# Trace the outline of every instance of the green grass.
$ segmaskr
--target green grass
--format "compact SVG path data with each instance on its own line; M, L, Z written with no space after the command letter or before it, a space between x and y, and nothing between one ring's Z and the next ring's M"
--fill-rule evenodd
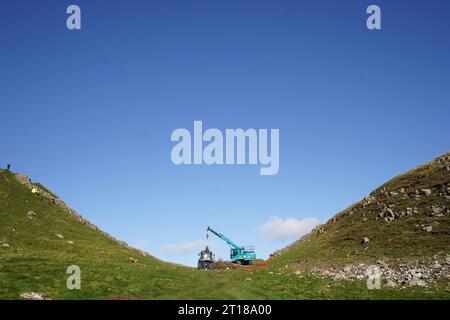
M438 189L445 185L450 186L450 171L437 165L437 159L394 178L370 194L377 200L364 206L362 201L357 202L339 213L322 226L323 233L313 233L304 240L295 242L283 253L274 259L274 264L281 265L292 263L307 265L313 265L318 263L329 264L343 264L359 262L373 262L379 259L385 259L392 262L396 262L428 258L438 255L450 254L450 215L446 214L440 217L436 216L431 217L427 215L430 205L436 205L441 207L450 208L450 200L438 196ZM415 215L399 217L388 223L378 217L380 210L384 205L394 205L394 212L404 211L408 208L416 207L418 211ZM423 196L419 199L403 198L404 194L413 193L416 189L429 188L433 189L433 193L428 196ZM384 192L397 191L404 187L404 193L388 197L384 196ZM433 225L433 232L427 232L422 229L421 225ZM361 244L363 237L368 237L371 241L367 244ZM443 156L450 157L450 152Z
M276 258L268 265L256 270L241 268L225 271L205 272L165 262L127 247L99 232L38 194L34 194L16 180L12 173L0 170L0 299L17 299L22 292L41 292L49 299L103 299L122 298L145 299L450 299L450 293L446 279L429 288L383 288L379 290L368 290L365 281L348 281L312 276L307 270L296 276L291 268L285 268L285 264L302 263L311 266L318 263L346 263L358 261L367 261L382 257L393 258L409 258L429 256L441 252L449 252L450 244L446 231L450 229L448 215L437 220L444 233L431 234L417 231L415 225L418 219L428 219L424 216L408 217L388 224L371 218L363 223L359 214L345 216L345 211L339 214L343 217L338 222L325 224L325 233L311 236L306 240L295 244L287 252ZM82 290L68 290L66 286L66 267L74 264L81 268ZM360 241L365 235L371 239L368 249L364 250ZM26 214L30 210L36 213L35 219L29 219ZM401 180L404 185L413 183L402 176ZM2 243L9 243L9 248L2 247ZM56 234L62 234L65 239L60 239ZM130 258L137 259L136 263L131 262ZM436 176L431 182L437 182Z

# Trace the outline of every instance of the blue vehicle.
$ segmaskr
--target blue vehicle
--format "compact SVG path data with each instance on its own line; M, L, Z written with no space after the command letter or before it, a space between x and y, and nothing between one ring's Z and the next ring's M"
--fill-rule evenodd
M233 263L237 263L239 262L243 265L251 264L252 260L256 259L256 255L254 251L254 246L240 246L236 244L222 234L215 231L208 226L207 231L207 238L208 236L208 232L212 233L224 241L231 246L230 251L230 258Z

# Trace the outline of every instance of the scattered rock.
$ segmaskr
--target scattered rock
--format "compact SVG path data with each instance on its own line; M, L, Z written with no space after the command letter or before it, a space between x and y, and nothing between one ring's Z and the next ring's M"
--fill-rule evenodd
M403 287L418 286L427 287L440 279L450 279L450 254L443 257L435 256L432 258L421 260L416 260L400 263L393 263L389 266L386 262L379 260L375 262L381 272L381 277L385 287ZM363 263L358 264L353 264L344 266L340 265L336 265L331 267L319 268L314 268L310 271L315 275L332 277L334 279L343 279L348 280L357 279L361 280L367 277L367 272L368 268L373 267Z
M420 193L426 196L430 195L432 193L431 189L420 189L420 191L419 189Z
M69 240L69 241L66 242L69 244L74 244L74 242Z
M57 237L61 239L64 239L64 236L61 234L56 234Z
M395 215L392 209L391 208L387 208L380 214L380 218L385 218L383 219L387 222L390 222L394 220L395 219Z
M396 282L390 279L386 282L385 286L387 287L394 288L398 286Z
M428 216L443 216L446 208L444 207L440 207L435 205L431 205L429 208Z
M2 246L4 248L10 248L10 245L7 243L3 243Z
M29 220L30 218L30 220L35 218L36 217L36 213L32 211L28 211L26 215Z
M138 259L131 257L129 257L129 259L130 263L134 264L138 262Z
M244 280L248 281L252 281L252 278L247 278Z
M44 300L43 294L42 293L30 292L27 292L20 294L20 297L27 300Z
M440 264L437 262L435 262L431 267L434 269L440 269L442 267L441 264Z
M422 227L422 230L427 232L431 232L433 228L431 227L433 226L426 226Z
M368 237L364 237L361 242L362 244L366 244L370 242L370 239Z

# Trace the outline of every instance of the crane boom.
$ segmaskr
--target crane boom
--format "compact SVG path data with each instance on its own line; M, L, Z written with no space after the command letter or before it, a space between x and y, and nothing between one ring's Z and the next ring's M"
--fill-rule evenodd
M216 235L218 237L225 241L225 242L231 246L236 249L241 249L243 248L239 246L223 235L224 234L219 233L212 229L211 229L208 225L207 232L209 231Z

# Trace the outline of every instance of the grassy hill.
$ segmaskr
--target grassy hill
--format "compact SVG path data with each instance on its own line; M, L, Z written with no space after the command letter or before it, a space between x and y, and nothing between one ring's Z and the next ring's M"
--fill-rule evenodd
M52 192L39 183L31 183L26 176L16 174L0 169L0 299L20 299L21 294L28 292L37 292L50 299L270 299L335 298L339 299L434 298L449 299L448 279L441 279L434 285L399 288L384 287L380 290L368 290L364 279L349 281L311 273L311 268L330 263L346 265L358 261L370 262L381 258L407 260L449 254L449 219L450 177L449 154L433 161L394 179L377 189L367 198L341 212L328 222L303 239L285 249L274 259L256 266L211 272L205 272L161 261L150 255L129 247L97 228L68 206ZM67 275L66 270L69 265L77 265L81 268L82 290L68 290L66 286ZM369 243L362 243L365 236L369 239ZM34 193L30 191L34 188L40 192Z
M47 297L75 298L80 295L85 298L94 297L105 297L123 293L116 290L121 287L128 287L130 295L134 293L135 286L132 282L138 285L142 279L151 274L146 280L157 295L166 280L177 284L179 278L187 275L183 267L163 262L153 257L133 249L103 233L76 214L64 209L42 195L46 190L41 184L32 184L41 189L41 194L32 193L30 188L20 182L13 173L2 170L0 174L0 298L17 298L20 292L37 291L44 292ZM66 290L66 268L70 265L78 265L82 272L82 285L96 290ZM169 282L165 286L172 286Z
M375 263L380 260L394 266L400 265L413 261L448 260L450 252L450 153L447 153L429 162L392 179L375 190L362 200L355 203L337 214L324 224L316 228L309 234L276 253L274 264L282 265L289 264L299 269L306 268L326 268L358 263Z

